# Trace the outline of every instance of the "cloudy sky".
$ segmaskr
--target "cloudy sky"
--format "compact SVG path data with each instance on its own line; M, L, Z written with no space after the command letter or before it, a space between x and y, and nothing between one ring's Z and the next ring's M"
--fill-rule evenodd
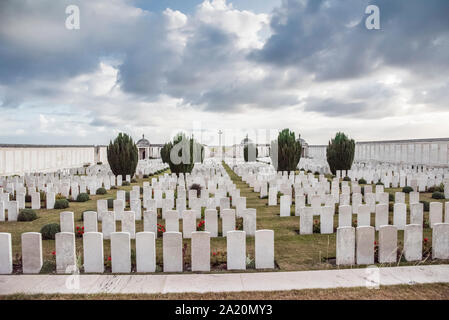
M359 141L389 139L449 137L449 0L310 0L133 0L60 1L48 0L1 0L0 8L0 143L63 144L105 144L122 130L137 139L143 134L153 143L163 143L179 130L202 132L202 143L218 144L218 129L225 131L228 140L234 133L238 139L268 130L290 128L311 144L324 144L340 129ZM372 3L380 8L380 30L367 30L365 9ZM80 12L80 30L66 29L66 6L78 5Z

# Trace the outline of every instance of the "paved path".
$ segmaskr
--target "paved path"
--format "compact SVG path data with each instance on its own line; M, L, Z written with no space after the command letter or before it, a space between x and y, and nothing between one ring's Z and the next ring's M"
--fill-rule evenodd
M263 291L294 290L324 288L353 287L363 287L370 283L370 279L379 279L380 285L388 285L449 282L449 265L429 265L423 266L392 267L375 269L379 272L377 276L373 269L350 269L294 272L246 273L210 274L162 275L82 275L78 276L79 288L75 288L78 282L74 276L60 275L0 275L0 295L23 293L29 294L78 293L90 294L103 293L124 294L197 292L195 293L216 292Z

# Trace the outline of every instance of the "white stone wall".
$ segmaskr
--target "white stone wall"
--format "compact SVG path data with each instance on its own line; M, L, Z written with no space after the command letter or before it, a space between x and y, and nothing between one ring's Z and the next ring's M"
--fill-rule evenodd
M65 147L55 146L10 146L4 145L0 147L0 176L15 175L15 174L22 175L26 173L37 172L50 172L68 168L79 167L87 163L94 164L100 161L106 164L107 158L106 147L99 147L98 154L94 146L86 146L82 147L70 146Z
M354 160L363 162L374 161L393 163L414 164L441 167L449 167L449 138L447 139L430 139L408 140L387 141L367 142L357 142L356 145ZM311 145L309 148L309 157L315 159L326 159L326 145Z

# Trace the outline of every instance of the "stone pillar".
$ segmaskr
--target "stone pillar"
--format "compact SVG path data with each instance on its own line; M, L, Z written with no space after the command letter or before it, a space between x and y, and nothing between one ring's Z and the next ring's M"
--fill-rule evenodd
M22 254L23 274L38 274L41 269L43 264L42 249L42 237L41 233L35 232L29 232L25 233L22 233L21 238Z

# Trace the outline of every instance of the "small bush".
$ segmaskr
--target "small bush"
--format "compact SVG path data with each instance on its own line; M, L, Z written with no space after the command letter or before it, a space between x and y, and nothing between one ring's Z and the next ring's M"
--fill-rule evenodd
M43 226L40 231L40 232L42 235L42 239L47 240L55 240L55 234L60 232L60 225L56 223L51 223L53 224L48 224Z
M380 181L379 181L375 184L378 185L383 185L385 184Z
M131 183L137 183L137 179L133 178L132 180L131 178Z
M149 178L149 175L145 174L143 176L144 180L145 179Z
M25 197L25 202L32 202L32 199L31 195L27 194Z
M435 187L430 187L426 190L428 191L426 192L433 193L437 191Z
M389 200L390 202L394 202L395 200L395 195L390 193L389 194Z
M88 194L86 193L82 193L78 194L78 195L76 199L77 202L85 202L89 200L90 199Z
M100 161L101 162L97 162L97 165L101 165L104 164Z
M56 201L55 199L54 209L64 209L69 207L69 201L66 199L57 199Z
M113 200L115 199L107 199L108 209L113 209Z
M316 172L315 170L314 175L320 175L320 174L317 170Z
M343 181L351 181L350 177L346 176L343 178Z
M116 190L119 188L116 186L111 186L110 190L111 189L112 190Z
M419 202L423 204L423 210L427 212L430 210L430 203L427 201L422 200L422 201Z
M131 184L127 181L123 181L122 184L122 186L128 186Z
M33 221L37 219L38 219L38 217L35 211L31 209L21 209L18 216L17 220L20 221Z
M403 186L402 192L409 194L411 192L413 192L413 188L409 186L405 186L404 188Z
M201 191L202 188L200 184L192 184L189 189L191 190L195 190L197 191L197 195L199 198Z
M59 193L55 195L55 200L60 199L65 199L67 198L60 193Z
M434 199L445 199L444 193L436 191L437 192L433 192L432 197Z
M363 179L359 179L358 182L359 184L363 185L367 184L367 181L366 180L362 178Z
M101 187L102 188L99 188L96 190L96 194L99 195L103 195L107 194L107 190L105 188Z

